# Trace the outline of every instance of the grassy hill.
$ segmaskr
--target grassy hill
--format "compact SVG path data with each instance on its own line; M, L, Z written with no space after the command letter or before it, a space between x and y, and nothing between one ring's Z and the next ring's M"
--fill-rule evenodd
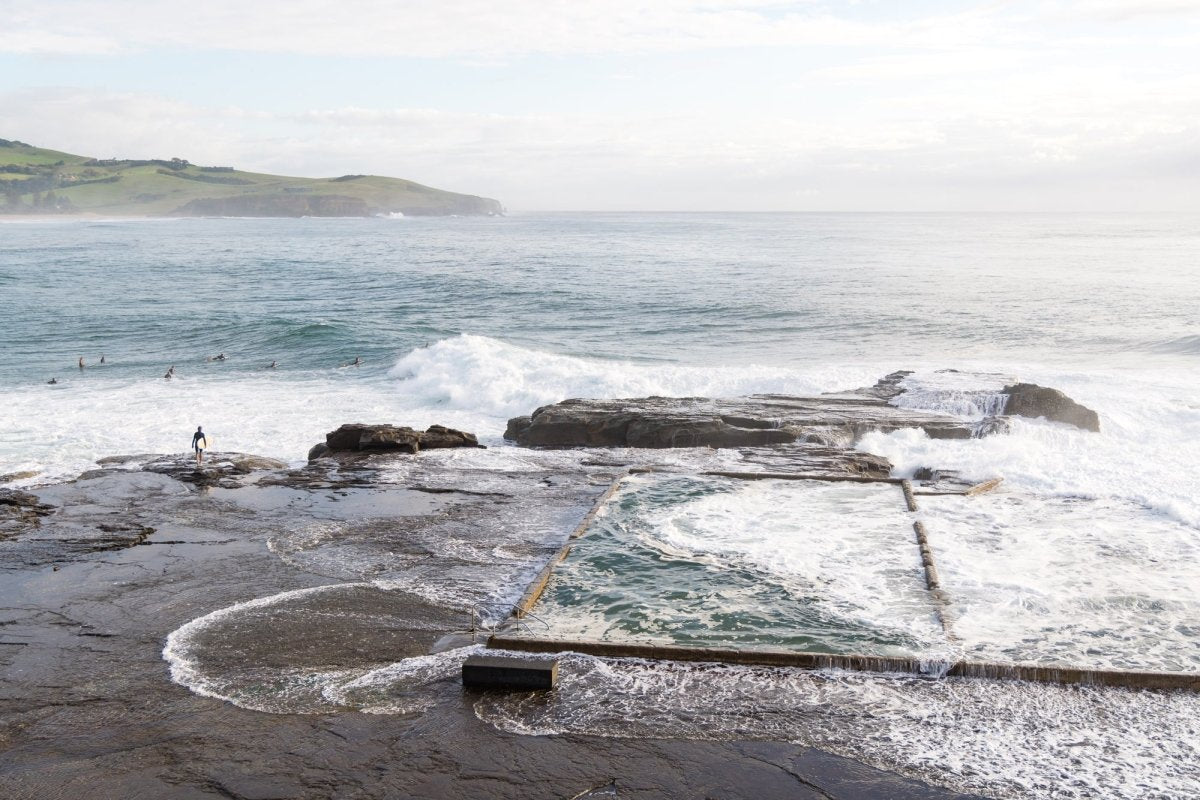
M91 213L111 215L168 216L365 216L400 212L406 215L483 215L503 213L496 200L440 190L402 179L363 175L348 175L335 178L311 179L246 172L227 167L201 167L180 159L102 160L35 147L21 142L0 139L0 214Z

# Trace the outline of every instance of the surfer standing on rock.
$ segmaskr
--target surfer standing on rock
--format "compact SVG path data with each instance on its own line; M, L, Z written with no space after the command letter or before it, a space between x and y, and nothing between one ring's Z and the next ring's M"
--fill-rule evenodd
M196 454L197 465L199 468L202 464L203 451L207 446L207 439L205 435L202 431L202 427L198 426L196 431L193 435L192 444Z

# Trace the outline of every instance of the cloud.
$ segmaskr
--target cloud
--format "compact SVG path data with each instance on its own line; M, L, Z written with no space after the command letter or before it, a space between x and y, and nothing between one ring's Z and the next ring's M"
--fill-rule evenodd
M718 121L689 114L490 114L417 109L332 108L274 115L236 108L200 108L160 97L64 89L0 94L0 128L24 140L64 150L106 157L182 156L198 163L229 165L259 171L321 176L355 173L389 174L444 188L496 197L515 209L683 210L994 209L1196 208L1194 166L1200 126L1167 120L1101 124L1067 104L1060 115L1035 118L974 113L872 126L834 120L802 120L780 116Z
M111 53L163 48L216 49L302 54L439 57L506 57L533 53L584 54L682 50L709 47L793 45L809 43L871 44L888 34L879 27L819 13L806 3L794 4L781 14L779 3L756 0L659 0L653 4L632 0L586 3L564 0L497 2L490 0L452 0L436 3L348 0L336 3L311 0L244 2L213 0L198 4L167 0L151 3L134 0L65 0L51 4L19 0L0 40L0 49L25 53Z
M603 3L574 0L444 0L438 3L386 0L262 0L252 3L230 0L185 3L178 0L59 0L53 3L10 0L5 35L0 38L0 52L59 54L114 54L168 49L213 50L312 55L479 59L502 59L537 54L577 56L586 55L673 52L756 47L918 48L1003 42L1028 36L1031 29L1022 29L1020 13L1004 14L1004 4L968 3L963 10L932 14L911 12L894 18L869 15L827 3L766 0L607 0Z
M327 61L306 60L300 76L294 59L255 59L290 90L262 98L254 87L238 93L240 106L216 107L187 97L226 96L200 72L175 83L170 99L145 91L19 88L20 69L0 78L0 135L92 155L169 156L272 172L313 175L374 172L399 175L436 186L494 196L517 208L1080 208L1141 206L1197 208L1194 185L1200 98L1198 2L1101 0L963 3L958 10L916 15L895 4L784 3L771 0L610 0L606 3L457 0L445 3L297 0L254 4L63 0L52 4L12 1L0 50L24 53L89 52L111 56L162 49L247 51L312 55L414 56L490 66L491 72L468 91L460 91L461 72L442 64L422 64L422 101L396 82L346 93L334 79L315 97ZM539 62L505 64L530 54L554 54L569 80L538 75ZM701 55L641 61L628 54L686 52ZM107 73L132 81L130 67L154 62L153 54Z
M1063 16L1083 17L1115 22L1124 22L1140 18L1162 18L1166 17L1183 18L1200 18L1200 4L1194 0L1078 0L1070 4L1062 11Z

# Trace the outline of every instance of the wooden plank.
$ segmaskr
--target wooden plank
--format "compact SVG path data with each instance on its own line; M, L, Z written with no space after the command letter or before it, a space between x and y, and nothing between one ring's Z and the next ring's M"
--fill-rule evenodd
M974 496L995 490L1003 482L1003 478L996 478L973 485L964 491L965 496Z

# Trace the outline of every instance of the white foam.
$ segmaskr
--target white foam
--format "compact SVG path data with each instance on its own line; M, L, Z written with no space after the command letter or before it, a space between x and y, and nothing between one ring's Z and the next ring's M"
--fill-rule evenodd
M944 586L951 599L955 632L961 639L968 658L1110 668L1200 672L1200 537L1195 530L1144 509L1111 501L1027 497L1003 492L974 498L920 497L922 512Z
M351 584L335 584L288 591L235 604L194 619L169 634L161 655L168 664L172 680L197 694L227 701L244 708L269 712L292 710L291 696L311 694L314 687L323 687L327 681L345 679L345 671L320 672L289 671L274 669L256 669L255 665L245 665L233 675L216 675L205 670L200 663L200 647L197 637L212 626L224 624L244 613L285 604L291 600L327 592L340 590ZM244 691L254 686L254 679L247 679L247 673L262 677L274 689L264 694Z
M522 696L491 696L476 702L476 715L504 731L535 735L574 734L619 737L782 740L815 747L946 788L998 798L1083 798L1184 800L1198 795L1200 694L1069 687L959 679L932 680L859 673L813 673L796 670L601 659L572 655L561 660L559 690L535 703Z
M714 368L710 366L650 363L575 357L528 349L483 336L463 335L441 341L429 347L415 350L399 360L390 373L401 381L399 390L422 398L427 405L486 413L500 420L531 413L537 407L569 398L619 398L657 395L721 397L770 392L808 394L874 381L874 370L831 366L804 370L793 368L752 364Z
M214 627L236 625L243 616L253 624L269 624L255 616L264 609L285 610L290 602L317 594L342 591L353 586L375 586L371 584L342 583L285 592L231 605L186 623L169 635L161 655L169 664L171 680L198 694L222 700L247 709L269 713L325 713L347 707L374 713L396 714L420 712L436 701L429 687L455 674L463 658L478 648L464 648L435 655L419 656L380 666L337 670L267 667L252 663L230 663L218 668L202 665L202 645L197 642L202 633Z
M58 386L28 385L0 389L0 474L33 471L39 475L21 483L48 482L73 477L90 468L98 458L119 454L187 451L195 425L203 425L224 450L256 453L301 464L309 448L329 431L346 422L390 423L422 428L437 423L475 432L485 444L498 445L509 417L531 413L536 407L571 397L613 398L650 395L734 395L758 392L812 393L871 381L876 370L868 366L797 369L748 365L725 369L578 358L531 350L481 336L463 335L440 341L402 356L386 376L338 369L300 373L229 373L212 377L201 368L180 366L176 378L115 379L91 374L63 379Z
M934 440L917 430L867 434L858 444L858 449L884 456L895 465L894 476L911 476L920 466L956 470L975 480L1003 477L1009 487L1032 494L1113 499L1142 505L1193 527L1200 527L1200 474L1194 466L1200 462L1200 408L1194 399L1200 395L1200 375L1157 372L1111 372L1092 373L1036 372L1021 377L1061 389L1077 401L1099 412L1101 431L1098 435L1060 424L1014 417L1010 434L970 440Z
M937 412L974 420L1001 413L1008 398L1000 392L1005 385L1016 383L1018 379L1002 375L940 370L936 371L925 370L905 378L901 384L906 391L892 400L892 404L902 408Z
M457 679L461 673L461 666L466 657L481 650L483 646L474 645L448 650L440 653L406 659L359 675L351 679L330 682L324 690L324 696L329 702L342 707L350 707L366 713L391 715L417 713L430 708L437 700L430 688L434 684Z

